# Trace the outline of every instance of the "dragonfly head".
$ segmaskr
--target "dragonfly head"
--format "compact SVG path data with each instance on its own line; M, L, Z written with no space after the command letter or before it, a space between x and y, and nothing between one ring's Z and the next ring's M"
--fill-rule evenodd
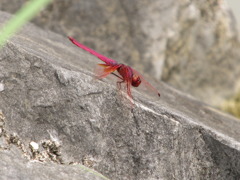
M137 87L141 84L141 78L137 75L133 75L132 80L132 86Z

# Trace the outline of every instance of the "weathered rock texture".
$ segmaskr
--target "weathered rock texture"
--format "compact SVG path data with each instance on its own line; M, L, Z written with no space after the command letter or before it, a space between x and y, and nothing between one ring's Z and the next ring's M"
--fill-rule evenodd
M118 60L126 62L141 71L147 72L157 79L162 79L167 82L184 91L190 93L196 97L208 103L215 105L219 105L225 98L230 96L235 93L240 84L239 77L240 77L239 46L237 27L231 12L223 0L196 0L190 1L184 0L180 1L172 0L157 0L152 1L146 0L122 0L118 1L104 0L99 0L83 1L75 0L61 1L55 0L51 5L36 18L34 19L34 23L46 29L49 29L64 35L71 35L77 38L78 40L103 53ZM10 4L8 0L2 0L0 3L0 9L14 13L25 0L13 0Z
M82 168L81 165L60 165L52 163L41 163L34 161L29 161L23 158L21 153L18 152L17 149L11 150L13 149L9 150L5 150L5 151L0 150L0 159L1 157L0 165L1 169L0 170L0 179L5 180L17 180L21 179L28 180L47 180L45 179L52 180L56 179L61 180L71 179L82 180L103 180L107 179L100 175L96 175L97 173L92 171L88 171L88 168Z
M26 170L32 170L29 179L38 178L40 173L46 175L47 179L57 179L63 172L65 179L82 179L78 177L85 176L79 168L68 164L75 163L81 163L100 172L110 179L123 180L188 179L240 179L240 166L239 162L240 154L240 122L196 100L173 89L162 83L154 84L160 91L162 95L159 100L152 101L151 98L134 90L135 105L133 109L126 106L126 102L116 90L114 81L110 79L102 80L93 79L92 66L98 63L98 59L82 51L69 42L67 38L53 33L42 31L29 23L20 33L10 40L0 52L0 80L1 84L0 105L2 121L0 125L1 145L0 153L1 159L0 168L3 173L3 178L27 179ZM0 12L0 26L10 15ZM11 177L5 169L5 165L11 169ZM96 179L101 177L98 176L86 179ZM24 160L20 153L29 159ZM37 150L35 143L40 146ZM12 164L8 159L13 159ZM35 159L34 164L30 159ZM38 162L43 160L44 164Z

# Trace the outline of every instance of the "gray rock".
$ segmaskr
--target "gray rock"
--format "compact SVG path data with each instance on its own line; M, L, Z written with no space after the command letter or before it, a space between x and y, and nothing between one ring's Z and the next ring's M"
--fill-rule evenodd
M1 176L0 177L1 180L18 180L22 179L27 180L57 180L55 179L62 180L70 179L79 180L101 180L108 179L93 171L81 165L61 165L53 163L42 163L35 161L29 161L22 157L22 154L16 149L8 151L0 151L0 159L1 157L0 166L1 167L0 172Z
M202 100L210 104L219 106L226 98L232 96L240 86L240 65L238 60L240 56L237 26L230 10L224 1L206 0L181 1L165 0L150 1L146 0L123 0L119 1L101 0L81 1L77 0L59 1L56 0L36 17L33 22L43 28L52 30L65 36L72 35L81 42L106 55L134 66L140 71L148 73L157 79L161 79L177 88L189 93ZM0 1L0 9L14 13L25 0L15 0L11 3L7 0Z
M0 108L5 116L2 131L5 139L8 143L2 143L6 150L1 150L1 160L11 158L11 151L17 152L16 148L29 159L36 159L36 161L44 161L44 166L38 163L31 166L31 170L37 168L31 175L38 177L38 168L42 173L46 172L46 176L59 175L56 170L60 163L65 164L62 168L68 179L73 179L77 168L66 164L72 163L80 163L92 168L111 179L132 180L179 179L240 179L240 166L239 162L240 152L240 122L237 120L162 83L151 82L161 93L161 99L154 98L139 92L137 88L133 90L135 102L134 108L128 107L128 101L116 89L115 85L116 79L107 78L103 80L95 80L92 70L99 60L76 47L65 37L46 31L37 28L30 24L23 28L21 32L11 39L0 52L0 81L4 86L4 90L0 92ZM23 174L19 173L21 169L26 168L31 161L20 158L20 154L14 153L16 164L12 163L12 169L17 166L12 172L14 179L28 178ZM40 157L29 148L32 141L38 144ZM0 26L10 15L0 12ZM4 160L0 165L7 164L8 160ZM54 170L50 168L54 162ZM6 146L10 141L10 147Z

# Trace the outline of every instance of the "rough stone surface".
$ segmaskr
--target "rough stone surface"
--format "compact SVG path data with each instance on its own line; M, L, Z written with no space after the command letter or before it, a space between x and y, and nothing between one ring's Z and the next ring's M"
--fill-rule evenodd
M189 93L206 102L217 106L237 91L240 86L240 70L239 58L240 56L237 26L232 14L224 0L195 0L191 1L187 0L178 1L174 0L140 0L121 0L117 1L105 0L96 0L86 1L72 0L64 1L54 0L52 4L41 13L33 22L43 28L52 30L65 36L70 35L74 36L81 42L111 57L132 65L142 72L144 71L150 74L157 79L161 79L184 91ZM0 9L14 13L26 0L12 0L12 4L7 0L0 1Z
M5 47L0 51L0 81L4 86L4 90L0 92L0 108L5 118L4 123L0 123L1 135L0 144L4 150L0 150L1 155L0 170L8 161L9 157L15 156L18 168L13 170L13 178L19 174L19 179L25 177L21 170L31 164L31 160L25 160L20 157L21 153L31 159L45 162L44 167L39 163L31 165L31 169L39 169L47 174L52 174L50 163L55 163L54 167L60 167L59 163L64 164L63 171L70 175L77 170L68 163L80 163L92 168L111 179L128 180L182 179L240 179L240 165L239 161L240 155L240 122L233 118L170 87L163 83L150 82L161 92L161 98L153 100L151 97L134 90L135 107L132 109L127 106L127 102L117 91L113 79L96 80L93 76L92 70L99 60L75 47L67 38L53 33L41 30L29 24L17 35L9 41ZM28 145L32 142L39 144L39 152L31 151ZM0 26L10 15L0 12ZM18 148L8 148L9 142ZM32 174L37 176L39 172L35 170Z
M4 151L0 150L0 156L1 160L0 163L0 179L5 180L17 180L21 179L28 180L57 180L55 179L62 180L70 179L77 180L102 180L107 179L96 175L92 172L87 170L89 169L87 168L82 168L82 165L61 165L53 163L40 163L36 161L30 161L25 159L22 155L17 149L12 149L14 150L6 150Z
M7 120L2 112L0 111L0 172L0 180L17 180L21 179L28 180L53 180L57 179L62 180L68 179L79 180L109 180L99 173L88 168L85 166L92 167L88 159L88 164L83 162L84 166L79 163L75 162L71 162L67 164L63 162L61 158L60 145L56 140L43 140L41 143L42 146L35 142L30 142L28 148L26 141L24 143L22 140L17 134L10 131L6 130L5 123Z

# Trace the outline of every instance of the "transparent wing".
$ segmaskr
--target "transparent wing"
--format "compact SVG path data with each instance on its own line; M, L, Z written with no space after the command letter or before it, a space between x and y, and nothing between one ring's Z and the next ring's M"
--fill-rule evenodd
M136 70L132 69L134 73L134 74L139 76L141 80L141 82L140 86L144 86L144 88L147 88L145 89L159 96L160 98L160 92L147 81L146 81L142 75L138 72Z
M99 68L96 70L97 78L104 78L118 69L120 65L113 65L101 64L97 64L103 68L99 69Z

